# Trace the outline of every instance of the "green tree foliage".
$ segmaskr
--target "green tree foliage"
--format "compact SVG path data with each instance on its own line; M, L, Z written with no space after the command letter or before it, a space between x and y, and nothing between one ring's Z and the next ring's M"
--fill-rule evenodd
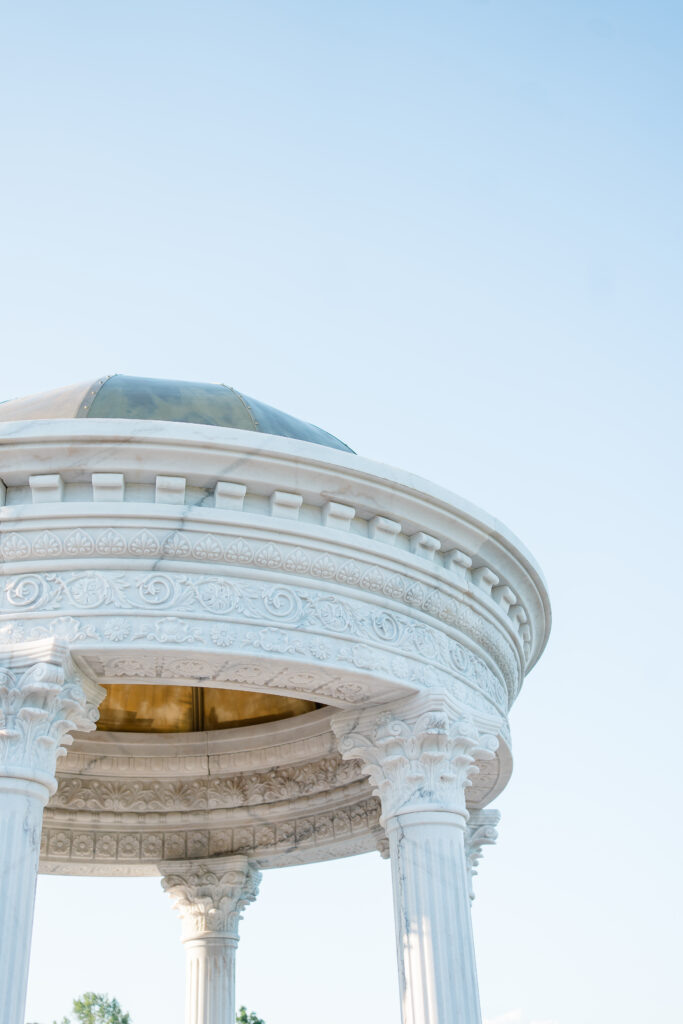
M117 999L110 999L106 995L87 992L79 999L73 999L73 1012L75 1019L75 1024L131 1024L130 1015L123 1012ZM66 1016L59 1024L73 1024Z
M266 1024L261 1018L257 1017L255 1013L251 1012L247 1012L246 1008L243 1005L239 1010L236 1017L236 1024Z
M73 1012L75 1016L75 1024L131 1024L130 1015L122 1011L120 1005L116 999L109 999L106 995L87 992L79 999L75 999L73 1003ZM254 1013L248 1011L243 1005L239 1010L236 1017L236 1024L265 1024L265 1022ZM59 1024L73 1024L65 1016Z

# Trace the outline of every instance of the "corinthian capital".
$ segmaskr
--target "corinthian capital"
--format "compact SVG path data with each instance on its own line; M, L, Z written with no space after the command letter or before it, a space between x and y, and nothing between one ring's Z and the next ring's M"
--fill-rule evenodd
M478 866L485 845L493 845L497 841L498 835L497 826L500 820L500 812L493 809L483 809L470 813L465 836L465 849L468 871L470 891L470 897L473 901L475 896L473 887L474 877L478 872Z
M172 899L174 907L182 919L183 941L208 935L225 936L237 941L239 924L244 910L257 896L262 873L242 855L204 860L163 862L160 866L163 875L162 886Z
M465 792L478 768L476 762L493 759L498 742L495 736L483 730L457 708L447 694L432 692L389 705L360 712L344 712L334 716L332 724L343 757L361 759L382 802L383 821L400 814L416 811L453 811L467 817Z
M105 695L105 690L77 669L65 647L53 639L0 648L0 775L42 782L51 794L56 788L55 774L57 758L66 752L65 747L72 742L72 731L93 731L98 717L98 706Z

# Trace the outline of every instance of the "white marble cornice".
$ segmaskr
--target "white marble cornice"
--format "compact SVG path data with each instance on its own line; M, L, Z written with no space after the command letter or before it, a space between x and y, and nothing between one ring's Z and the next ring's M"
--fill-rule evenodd
M187 483L183 516L206 516L215 523L255 522L259 517L277 520L277 529L285 531L296 522L278 515L279 506L270 499L275 492L296 493L302 500L298 523L309 523L312 537L320 529L322 538L363 537L373 540L377 549L390 547L410 564L443 572L507 617L527 648L529 668L542 651L549 625L549 610L543 577L530 555L503 525L469 503L417 477L352 455L304 442L197 425L140 422L75 420L0 424L0 460L7 491L4 515L11 523L14 508L22 506L22 515L54 516L77 514L81 504L81 514L123 513L131 502L144 517L153 504L157 515L175 509L157 501L156 477L183 477ZM123 475L126 484L123 502L93 501L92 474L106 472ZM246 489L241 509L218 507L213 491L220 482L235 481ZM54 500L34 505L29 477L59 477L59 486L53 488ZM329 514L330 502L354 510L353 521ZM377 519L398 523L397 534L372 530Z

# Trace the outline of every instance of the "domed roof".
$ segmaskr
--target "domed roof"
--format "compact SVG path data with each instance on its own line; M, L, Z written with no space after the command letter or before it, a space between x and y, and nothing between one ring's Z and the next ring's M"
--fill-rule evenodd
M65 418L111 418L153 420L207 424L277 435L308 441L345 451L353 451L347 445L326 431L246 396L226 385L135 377L116 374L87 382L0 403L0 422L8 421Z

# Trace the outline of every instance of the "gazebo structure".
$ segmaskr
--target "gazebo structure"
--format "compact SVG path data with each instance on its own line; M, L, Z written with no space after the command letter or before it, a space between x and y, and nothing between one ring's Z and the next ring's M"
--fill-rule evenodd
M546 643L550 618L546 586L533 558L501 524L465 501L413 475L365 460L326 432L219 386L116 376L0 405L0 873L0 1024L23 1024L36 872L89 875L158 875L179 911L187 954L186 1024L233 1024L237 927L243 910L256 897L261 870L377 850L391 860L403 1024L478 1024L480 1017L470 911L472 877L484 844L495 841L498 814L488 807L512 774L507 711Z

